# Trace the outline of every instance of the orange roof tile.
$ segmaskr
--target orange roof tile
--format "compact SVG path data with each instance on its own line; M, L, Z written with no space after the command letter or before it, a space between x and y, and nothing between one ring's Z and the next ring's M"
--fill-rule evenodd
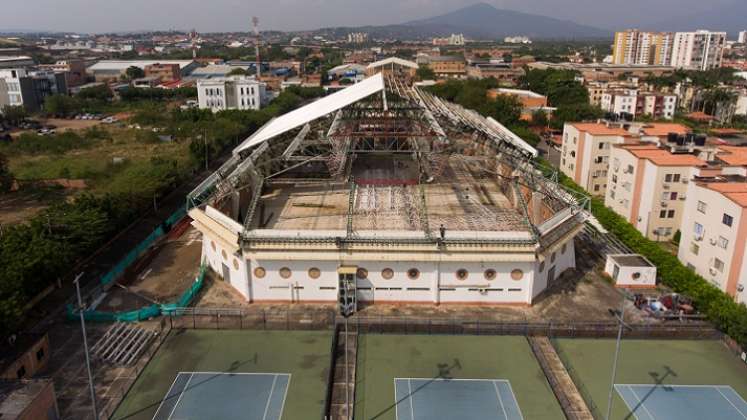
M632 154L640 159L647 159L659 166L704 166L708 163L690 154L674 154L667 150L658 148L657 146L652 144L639 143L637 144L622 145L618 147L628 150Z
M681 124L675 123L651 123L653 124L648 124L642 128L643 134L650 136L667 136L668 134L673 132L682 135L692 132L688 127Z
M622 136L629 135L629 132L622 128L611 128L604 124L598 123L572 123L571 125L580 131L586 132L593 135L617 135Z
M706 183L707 188L720 193L742 207L747 207L747 183L741 182L726 182L722 183Z
M747 147L731 146L722 145L717 148L724 153L719 153L717 157L729 165L738 166L743 166L747 165Z

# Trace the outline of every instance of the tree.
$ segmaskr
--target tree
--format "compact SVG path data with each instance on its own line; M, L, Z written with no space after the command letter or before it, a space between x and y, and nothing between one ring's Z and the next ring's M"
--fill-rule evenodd
M1 113L3 118L12 125L17 125L24 121L24 120L28 115L28 113L24 107L20 106L4 106Z
M591 120L600 118L604 115L604 111L600 108L586 103L581 103L577 104L567 104L559 106L553 115L551 126L556 129L562 129L565 122L572 121L578 121Z
M64 95L57 94L55 95L46 96L43 108L45 113L49 115L64 117L80 112L81 106L80 102L75 98Z
M249 74L246 69L239 67L232 69L228 74L229 76L234 75L240 75L244 76L249 75Z
M489 105L487 115L490 116L499 122L505 125L512 125L517 123L521 119L522 105L516 97L508 95L498 95Z
M416 75L419 80L434 80L436 77L435 73L430 67L426 66L419 66L416 72Z
M13 182L13 176L10 171L8 167L8 161L4 154L0 154L0 192L8 192L12 188Z
M82 89L80 90L76 96L78 98L87 100L89 99L103 101L107 101L113 98L112 92L107 85L100 85Z
M135 66L131 66L126 69L125 73L126 77L130 80L132 80L144 77L145 75L144 71L140 68Z
M547 113L541 109L536 109L532 114L532 125L538 127L547 127L549 123L549 119Z

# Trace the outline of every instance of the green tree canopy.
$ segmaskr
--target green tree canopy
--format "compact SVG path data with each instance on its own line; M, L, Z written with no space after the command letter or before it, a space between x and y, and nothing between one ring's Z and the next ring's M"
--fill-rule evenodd
M125 73L126 77L130 80L132 80L144 77L145 75L144 71L140 68L135 66L131 66L126 69Z

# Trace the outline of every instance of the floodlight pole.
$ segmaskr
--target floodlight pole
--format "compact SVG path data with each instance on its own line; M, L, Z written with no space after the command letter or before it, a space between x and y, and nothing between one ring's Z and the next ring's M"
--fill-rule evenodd
M89 354L89 349L88 349L86 332L84 314L84 308L81 297L79 281L83 274L84 273L80 273L74 278L74 283L76 287L76 291L78 304L78 308L81 324L87 371L92 404L92 408L94 420L99 420L99 417L97 407L95 390L94 386Z
M618 319L618 329L614 359L612 368L610 388L609 389L607 411L605 419L609 420L611 415L614 387L616 379L616 373L623 329L624 325L625 304L627 298L624 292L619 317L615 317Z

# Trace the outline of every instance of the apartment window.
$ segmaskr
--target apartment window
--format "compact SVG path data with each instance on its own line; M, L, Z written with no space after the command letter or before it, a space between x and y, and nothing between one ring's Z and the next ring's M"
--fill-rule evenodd
M696 237L702 237L703 233L704 233L704 229L702 225L696 222L694 224L694 233Z
M665 210L661 210L660 212L660 216L658 217L662 218L666 218L667 214L667 211Z
M666 174L665 177L665 182L672 182L672 174Z
M668 200L670 196L670 193L668 192L663 192L661 196L661 200L664 201Z
M598 146L599 149L602 150L605 148L605 143L601 142L600 142Z
M627 173L632 174L634 171L634 169L632 165L628 165L626 171Z
M667 214L667 218L674 218L675 214L675 210L668 210Z
M719 236L717 243L718 246L723 249L727 249L729 240L723 237L724 236Z
M695 255L698 255L699 253L699 245L698 245L695 243L691 243L690 246L690 252Z
M678 196L678 193L676 192L671 192L670 196L670 200L677 200Z
M600 188L599 184L595 184L597 185L594 185L594 191L599 191Z
M614 190L610 190L610 198L613 199L615 198L615 192Z
M672 229L671 227L668 227L664 228L660 228L660 235L665 236L670 236L672 233Z
M698 201L697 206L697 210L702 213L704 214L706 213L707 205L707 204L701 201Z
M713 268L714 268L720 272L723 272L724 268L724 262L717 258L715 258L714 261Z
M680 174L674 174L673 177L673 182L680 182L680 176L681 178Z
M40 348L36 353L36 355L37 361L41 361L44 357L45 354L44 349L45 348Z
M724 212L722 220L723 224L727 225L727 226L731 227L733 222L733 217L725 213Z
M612 182L615 183L617 182L617 177L618 176L614 175L612 177Z

